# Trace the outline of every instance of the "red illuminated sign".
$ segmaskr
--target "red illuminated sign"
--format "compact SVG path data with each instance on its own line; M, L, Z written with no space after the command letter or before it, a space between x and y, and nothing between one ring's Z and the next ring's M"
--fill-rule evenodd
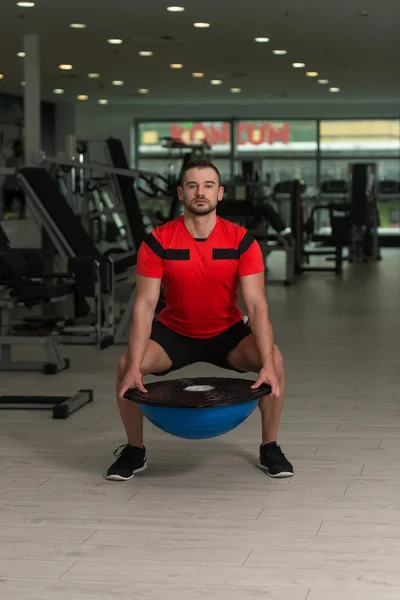
M276 126L270 123L262 123L258 125L243 122L238 124L237 135L238 133L238 146L250 144L255 146L265 144L274 145L277 141L288 145L290 142L290 127L289 123L285 123L280 126ZM204 139L213 146L230 143L230 125L226 123L219 125L214 124L208 125L200 123L196 123L189 127L173 124L171 125L170 136L176 139L191 143Z

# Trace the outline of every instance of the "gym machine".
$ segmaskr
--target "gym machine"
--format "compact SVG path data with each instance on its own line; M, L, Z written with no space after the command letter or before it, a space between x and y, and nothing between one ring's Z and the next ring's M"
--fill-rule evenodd
M351 205L351 216L352 220L351 237L349 248L349 262L365 262L376 261L381 259L378 234L379 216L376 194L376 177L377 169L376 164L362 163L349 164L349 173L350 177L349 190L349 201Z
M267 279L268 284L278 283L282 283L287 286L296 282L295 271L295 246L293 238L285 223L271 203L267 203L258 206L254 206L251 200L224 200L218 204L217 211L218 215L225 219L230 220L243 226L248 230L259 243L262 251L266 267L268 273L268 268L266 262L268 257L272 252L281 251L285 252L285 274L283 279ZM269 225L275 231L274 240L271 240L268 235L268 229Z
M277 205L277 211L285 223L289 223L291 219L293 184L293 180L285 180L274 184L272 195L272 201ZM299 181L299 191L301 198L301 202L303 202L303 194L305 193L307 186L303 181Z

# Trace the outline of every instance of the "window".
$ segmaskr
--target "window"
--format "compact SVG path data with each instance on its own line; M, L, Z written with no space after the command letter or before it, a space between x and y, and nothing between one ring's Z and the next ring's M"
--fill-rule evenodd
M166 144L166 138L172 138L188 145L201 145L205 140L211 147L211 153L214 155L229 155L231 151L231 127L229 122L200 122L196 121L182 122L141 122L138 126L138 155L176 156L186 151L184 147L170 149Z
M311 154L314 155L317 149L317 121L285 121L281 122L273 121L242 121L237 123L236 134L237 138L236 150L238 155L248 154L250 155L264 153L280 155L299 154L306 156Z
M400 158L384 159L380 158L372 159L354 157L353 159L330 159L322 160L320 170L322 183L328 180L348 180L349 176L349 165L354 162L365 163L372 163L376 165L376 196L379 212L379 221L380 225L378 230L380 235L400 234Z
M361 157L365 156L376 157L381 157L400 156L400 121L396 120L344 120L340 121L321 121L320 126L320 147L322 155L338 156L343 155Z

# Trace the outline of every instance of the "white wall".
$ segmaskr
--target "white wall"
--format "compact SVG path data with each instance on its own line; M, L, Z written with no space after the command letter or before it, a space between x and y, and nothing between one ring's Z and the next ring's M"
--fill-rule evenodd
M85 104L73 105L60 105L57 109L57 143L63 151L65 135L74 132L79 138L93 140L103 140L110 136L121 138L128 156L133 157L134 144L133 135L133 119L212 119L235 118L262 119L331 118L398 118L400 114L400 103L396 102L376 103L377 102L349 103L339 99L334 102L318 103L303 103L283 101L279 103L233 103L224 105L198 104L172 104L154 103L123 105L110 105L102 106ZM101 144L92 144L91 159L104 162L104 156Z
M369 102L357 103L350 103L338 100L334 102L318 103L306 103L292 102L282 99L282 102L266 103L245 102L241 103L219 104L177 104L168 105L161 103L144 104L119 107L108 106L109 110L117 112L121 110L126 114L130 114L132 119L163 118L193 119L232 118L256 119L261 118L271 119L322 118L391 118L400 116L400 102L395 101L384 103Z
M91 106L87 105L83 106L76 106L76 136L81 139L102 141L111 136L121 139L128 157L128 161L131 154L131 145L133 147L131 136L133 128L133 119L131 107L117 106ZM101 143L92 143L90 146L90 159L96 161L105 162L103 146Z

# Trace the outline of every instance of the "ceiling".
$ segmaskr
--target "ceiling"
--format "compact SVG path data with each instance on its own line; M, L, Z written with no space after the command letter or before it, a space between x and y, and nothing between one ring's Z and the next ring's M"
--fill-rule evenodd
M111 103L149 103L170 102L217 104L286 100L292 102L372 101L391 102L400 99L400 70L398 64L400 53L400 3L393 0L209 0L74 0L36 0L35 8L18 8L15 0L2 0L0 27L0 72L5 76L0 81L0 92L22 95L23 60L16 55L23 50L23 33L36 33L40 36L42 92L43 100L78 102L77 94L88 94L87 105L104 98ZM320 78L329 79L329 85L318 84L317 79L306 76L306 71L317 71ZM165 8L173 3L184 7L185 12L171 13ZM194 21L210 22L208 30L193 28ZM118 46L107 44L108 38L122 38L124 43ZM63 72L57 66L62 63L73 64L73 71ZM70 29L69 23L85 23L86 29ZM254 43L255 36L269 37L269 43ZM287 56L274 56L273 49L286 49ZM305 62L306 68L296 69L291 66L294 61ZM153 51L153 56L144 58L137 54L143 50ZM168 66L172 63L183 63L183 69L173 70ZM191 72L204 72L204 78L194 79ZM112 80L124 80L123 87L112 86ZM145 97L137 92L140 87L151 91ZM87 73L100 73L100 79L89 79ZM56 87L66 91L61 97L53 93ZM210 85L212 79L222 79L222 85ZM340 93L329 92L329 86L340 87ZM241 93L232 93L230 88L241 88ZM367 11L368 16L361 16L361 11Z

